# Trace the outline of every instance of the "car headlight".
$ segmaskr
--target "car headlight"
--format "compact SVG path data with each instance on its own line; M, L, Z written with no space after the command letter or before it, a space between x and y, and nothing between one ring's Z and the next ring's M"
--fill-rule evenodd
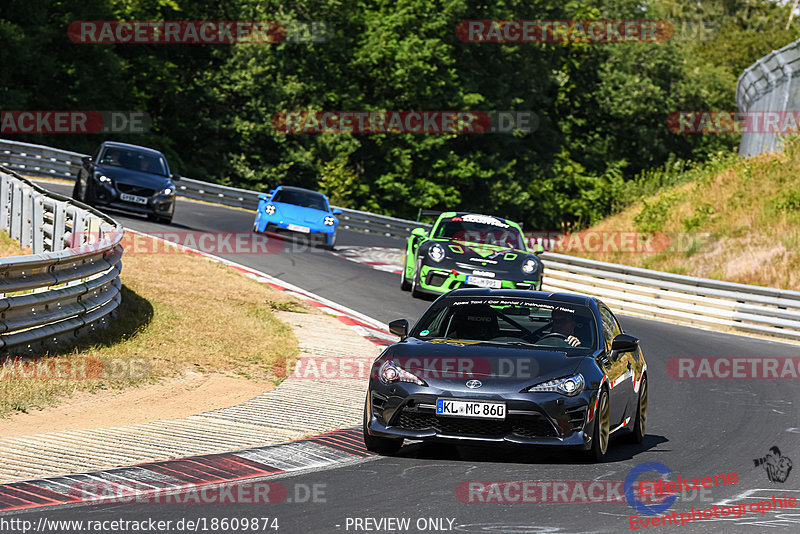
M171 186L164 189L161 194L166 195L173 195L175 191L175 188Z
M111 183L112 180L108 177L104 175L97 173L96 172L95 177L99 182L104 183Z
M534 272L536 268L536 262L533 258L529 258L523 263L522 267L522 271L529 274Z
M412 383L423 386L428 386L425 382L413 374L401 368L391 361L388 361L381 365L378 375L380 380L385 384L390 384L396 382L405 382Z
M274 205L268 204L265 209L266 213L270 215L274 214L276 210Z
M527 388L522 392L556 392L568 396L574 396L580 393L583 389L585 385L585 380L581 373L573 376L564 378L556 379L545 382Z
M334 217L330 216L326 216L324 219L324 224L329 226L333 226L335 223L335 221Z
M439 244L435 244L428 249L428 255L430 259L437 263L443 260L445 256L445 251L443 247Z

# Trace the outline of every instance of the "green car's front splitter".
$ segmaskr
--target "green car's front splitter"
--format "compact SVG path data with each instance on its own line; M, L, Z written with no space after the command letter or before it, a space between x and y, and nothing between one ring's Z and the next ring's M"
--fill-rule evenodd
M421 290L432 293L445 293L452 290L461 288L466 285L466 279L468 275L458 273L454 274L452 271L423 265L420 271L420 276L419 285ZM539 290L541 282L537 280L528 280L520 281L500 280L501 284L500 288L505 289ZM468 287L475 287L472 284Z

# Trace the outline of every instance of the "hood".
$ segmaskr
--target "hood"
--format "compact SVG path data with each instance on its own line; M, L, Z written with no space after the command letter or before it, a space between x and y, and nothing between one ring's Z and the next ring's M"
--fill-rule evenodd
M312 208L304 207L293 204L289 204L278 202L270 202L275 206L277 215L289 219L300 222L308 223L321 224L326 216L331 216L333 215L329 212Z
M163 189L172 184L171 179L165 176L141 172L117 166L105 165L96 165L95 171L111 178L114 182L133 185L155 190Z
M484 384L480 392L489 392L493 389L506 391L510 388L516 390L556 378L568 376L575 372L585 356L569 356L562 350L544 350L530 347L459 341L421 341L410 337L407 342L394 345L388 349L382 358L392 360L401 367L423 379L428 385L446 389L463 388L467 380L478 379Z

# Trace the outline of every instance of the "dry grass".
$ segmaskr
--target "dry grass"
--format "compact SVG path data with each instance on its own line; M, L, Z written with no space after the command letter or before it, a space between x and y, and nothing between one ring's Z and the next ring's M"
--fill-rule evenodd
M589 231L610 232L665 232L669 240L670 246L651 252L628 252L576 253L588 258L677 273L758 285L800 290L800 170L800 143L797 139L787 142L784 153L765 154L747 159L741 158L719 172L706 174L693 182L661 191L658 195L645 199L592 227Z
M20 366L19 361L6 360L0 370L0 416L52 405L76 391L115 389L155 382L162 378L181 376L187 372L220 373L262 381L278 382L285 374L285 366L298 355L298 345L290 327L279 321L270 310L278 309L317 313L311 306L248 278L218 263L185 253L161 254L130 254L123 257L123 296L119 314L109 328L91 335L67 352L43 356L36 362L64 362L68 369L73 364L78 371L66 373L69 378L19 379L15 374L30 368Z
M4 230L0 230L0 257L18 256L23 255L32 254L32 249L28 247L21 248L19 241L13 239L9 236L8 232Z

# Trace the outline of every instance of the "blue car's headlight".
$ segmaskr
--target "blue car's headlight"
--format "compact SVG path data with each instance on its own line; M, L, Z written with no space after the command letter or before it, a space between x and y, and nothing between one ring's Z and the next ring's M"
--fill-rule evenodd
M270 204L266 206L265 211L266 213L270 215L274 214L276 210L274 205Z
M330 216L326 216L324 219L324 224L328 226L332 226L335 224L335 220L334 217Z
M430 259L437 263L443 260L445 256L445 251L443 247L437 243L430 247L428 251L428 255Z
M175 192L175 188L172 186L171 186L164 189L161 194L169 196L169 195L173 195Z
M574 396L580 393L583 389L585 385L585 380L581 373L573 376L564 378L556 379L545 382L526 388L523 392L556 392L568 396Z
M104 183L110 183L113 181L108 177L99 173L95 173L95 177L99 182Z

